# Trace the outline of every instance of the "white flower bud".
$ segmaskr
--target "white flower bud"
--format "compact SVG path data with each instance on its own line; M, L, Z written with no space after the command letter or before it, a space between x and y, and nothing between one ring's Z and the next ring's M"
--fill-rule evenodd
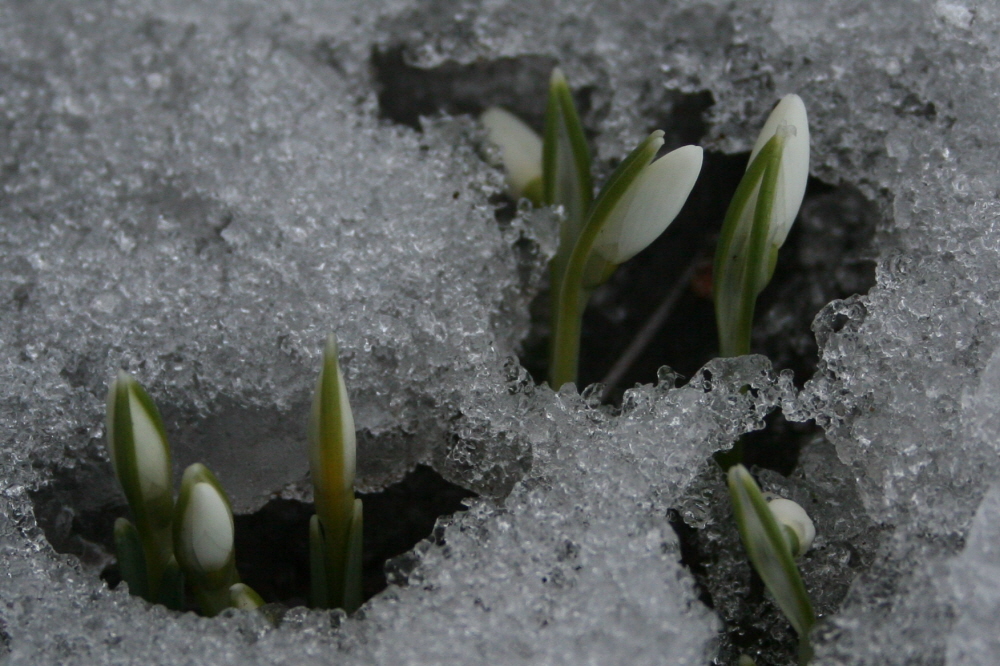
M543 170L542 159L543 143L541 137L516 116L505 110L497 107L491 107L482 114L481 121L487 130L490 141L501 149L503 164L506 170L508 188L511 196L516 200L525 195L525 191L534 181L540 185Z
M779 524L790 531L795 538L796 543L793 544L793 555L798 558L805 554L811 546L816 534L815 526L803 508L794 501L782 498L777 498L769 501L768 506Z
M115 473L128 495L136 489L142 501L148 505L163 504L172 505L170 449L163 432L155 406L135 380L121 371L110 389L108 401L108 449ZM134 457L134 467L126 465L121 461Z
M227 502L212 484L204 481L198 481L191 486L185 509L181 518L179 550L186 569L205 575L219 572L231 559L234 546L234 527L233 518Z
M686 201L700 173L703 159L703 149L697 146L689 145L677 149L648 165L630 185L625 193L617 203L596 238L593 249L603 259L617 265L631 258L653 242L674 220ZM662 145L662 139L657 138L658 143Z
M806 109L799 95L789 94L778 103L766 121L752 152L748 164L752 163L757 154L771 138L779 133L784 139L780 171L768 245L779 247L783 245L802 203L809 173L810 137ZM747 208L752 213L753 207Z

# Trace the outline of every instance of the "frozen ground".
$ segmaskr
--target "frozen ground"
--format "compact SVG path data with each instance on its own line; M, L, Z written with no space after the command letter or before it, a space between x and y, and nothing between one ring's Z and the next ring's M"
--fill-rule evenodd
M557 2L58 2L0 2L0 489L0 660L13 664L518 663L707 664L717 652L733 657L730 629L747 589L747 566L730 552L706 569L716 611L704 606L668 518L672 508L704 538L730 545L724 499L705 471L707 459L779 406L790 421L816 420L827 433L807 448L792 478L763 473L766 484L812 502L819 526L830 526L803 568L825 617L814 635L818 664L986 664L1000 661L996 643L995 541L996 489L1000 430L995 397L1000 391L1000 201L999 12L991 2ZM653 127L683 121L686 101L711 93L705 147L728 154L747 150L773 101L793 90L805 99L813 126L813 176L866 197L882 219L874 233L878 283L867 294L827 305L815 320L820 369L800 392L759 357L713 365L682 388L645 386L627 395L619 417L574 394L535 386L510 358L528 329L528 311L552 237L552 218L543 211L498 224L493 209L502 178L483 161L479 133L465 113L499 102L537 120L547 71L558 61L588 101L584 114L602 170ZM199 459L214 467L241 511L253 511L274 495L299 496L304 478L304 415L323 337L337 331L359 432L360 484L378 490L422 461L483 496L393 570L396 583L348 621L333 613L291 610L278 629L254 613L210 620L158 609L105 586L95 574L104 556L79 533L120 504L103 448L103 392L116 367L128 368L146 385L163 410L180 465ZM824 247L805 244L801 263L822 276ZM810 223L853 223L814 206ZM781 623L764 617L757 629L783 637Z

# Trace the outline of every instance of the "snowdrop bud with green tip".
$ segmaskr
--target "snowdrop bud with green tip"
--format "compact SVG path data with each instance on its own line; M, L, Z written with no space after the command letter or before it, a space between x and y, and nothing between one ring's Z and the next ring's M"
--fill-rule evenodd
M190 489L190 499L181 520L181 535L178 545L180 554L188 569L192 569L204 576L221 570L233 554L234 528L233 520L224 501L214 487L205 482L198 482Z
M107 405L107 433L108 449L115 474L124 492L132 513L138 538L142 545L144 560L142 564L131 562L123 566L134 568L142 565L146 571L145 599L154 600L158 597L163 572L172 555L171 523L173 514L172 473L171 454L160 415L154 403L138 383L126 373L120 371L109 391ZM129 557L124 551L119 557Z
M230 606L230 586L240 582L235 566L234 525L231 507L227 496L213 473L201 463L194 463L184 471L174 522L174 537L177 560L187 579L204 614L212 617Z
M735 519L743 543L750 561L770 592L778 606L797 632L800 640L799 653L801 665L808 663L811 653L809 634L816 621L816 617L790 548L786 529L780 524L748 470L742 465L736 464L729 469L727 481ZM777 509L780 514L787 510L780 503Z
M542 138L518 117L499 107L491 107L482 114L480 119L487 131L490 142L500 148L502 155L502 163L506 171L506 178L509 194L514 199L527 198L537 205L541 203L542 193Z
M768 243L779 248L784 242L801 206L808 180L810 155L810 137L807 114L803 101L798 95L789 94L780 101L769 116L758 138L750 157L750 164L767 142L776 135L783 137L781 161L778 182L778 189Z
M758 138L746 171L728 208L717 248L713 273L713 288L721 355L730 357L748 354L756 299L772 278L779 249L786 239L803 199L809 172L809 127L804 105L798 95L789 95L782 99L769 116Z
M631 258L657 239L676 217L684 205L700 173L703 160L703 148L689 144L675 150L648 165L639 175L614 207L598 234L592 250L613 264L620 264ZM657 147L664 142L659 136L656 140Z
M794 501L782 498L777 498L769 501L768 506L778 523L786 530L785 534L790 542L791 550L795 557L800 557L808 551L815 537L816 531L813 522L803 508Z

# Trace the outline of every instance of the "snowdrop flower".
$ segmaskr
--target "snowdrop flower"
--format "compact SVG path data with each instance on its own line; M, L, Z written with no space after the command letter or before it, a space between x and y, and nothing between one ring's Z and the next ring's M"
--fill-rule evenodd
M687 199L700 173L703 159L703 151L701 147L689 145L677 149L646 166L638 175L615 205L595 240L593 251L607 261L617 265L627 261L654 241L677 216ZM657 131L654 143L656 150L663 144L662 131Z
M782 99L768 117L751 154L748 166L771 138L777 135L783 138L780 171L768 242L769 246L780 247L784 242L801 206L809 174L810 138L807 115L804 103L798 95L790 94Z
M176 558L203 613L210 617L233 605L231 587L241 582L235 566L234 521L229 500L214 474L202 464L194 463L185 470L178 499L173 527Z
M769 501L768 506L777 521L786 531L786 535L789 539L792 552L795 557L800 557L808 551L815 537L816 531L813 522L803 508L794 501L782 498L777 498Z
M790 548L788 531L807 526L802 523L803 510L792 502L783 499L774 507L770 507L750 473L743 465L736 464L729 469L727 482L734 513L741 538L751 563L771 593L779 608L794 627L800 638L800 654L810 653L808 641L809 632L815 623L816 617ZM797 528L787 528L776 518L776 513L789 519ZM814 530L811 535L804 530L799 544L811 543ZM794 505L794 510L787 505Z
M133 509L145 513L144 509L163 514L165 508L165 521L169 524L172 507L171 455L160 416L153 402L139 384L128 373L120 372L109 391L107 413L108 450L114 470Z
M490 142L500 148L502 156L502 163L505 168L507 185L511 197L515 199L526 197L536 203L540 201L542 189L542 138L526 124L514 115L507 111L498 107L490 107L481 116L481 120L487 131Z
M218 488L205 479L192 482L183 490L180 504L177 547L177 555L185 571L203 577L220 572L234 556L234 522L228 503ZM185 478L202 476L205 470L204 466L195 464L185 472Z
M154 403L138 383L126 373L120 372L110 387L107 402L107 440L109 454L115 474L125 494L132 516L132 522L126 520L116 525L116 550L122 570L132 591L151 601L159 599L173 554L171 522L173 518L172 470L170 449L159 413Z
M780 101L768 118L759 136L747 168L727 211L717 249L713 274L714 298L722 356L737 356L749 353L753 318L756 298L772 278L779 249L785 241L803 199L809 171L809 130L805 107L798 95L788 95Z

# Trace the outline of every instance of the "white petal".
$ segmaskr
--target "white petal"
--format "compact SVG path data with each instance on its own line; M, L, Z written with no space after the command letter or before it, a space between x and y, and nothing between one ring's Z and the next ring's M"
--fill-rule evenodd
M227 562L233 549L234 535L233 519L225 502L214 486L206 482L197 482L192 486L182 525L182 547L187 555L188 564L195 567L203 573L212 573L221 569Z
M542 177L542 138L516 116L498 107L491 107L482 114L481 121L487 130L490 141L501 149L508 184L513 198L520 198L529 182Z
M699 175L703 158L703 148L689 145L676 149L648 166L640 175L622 198L598 236L594 248L604 259L620 265L655 241L676 217L686 201Z
M816 533L813 522L803 508L797 503L791 500L780 498L769 501L768 506L778 523L791 529L795 534L799 542L799 548L795 555L800 556L810 549Z
M171 471L169 467L168 445L163 439L153 420L144 408L134 391L129 390L129 406L141 496L150 503L171 488Z
M806 109L800 97L792 93L783 98L768 117L752 152L748 165L768 141L779 132L785 137L778 188L778 198L775 204L775 219L771 229L770 245L782 246L801 205L809 175L810 139Z

